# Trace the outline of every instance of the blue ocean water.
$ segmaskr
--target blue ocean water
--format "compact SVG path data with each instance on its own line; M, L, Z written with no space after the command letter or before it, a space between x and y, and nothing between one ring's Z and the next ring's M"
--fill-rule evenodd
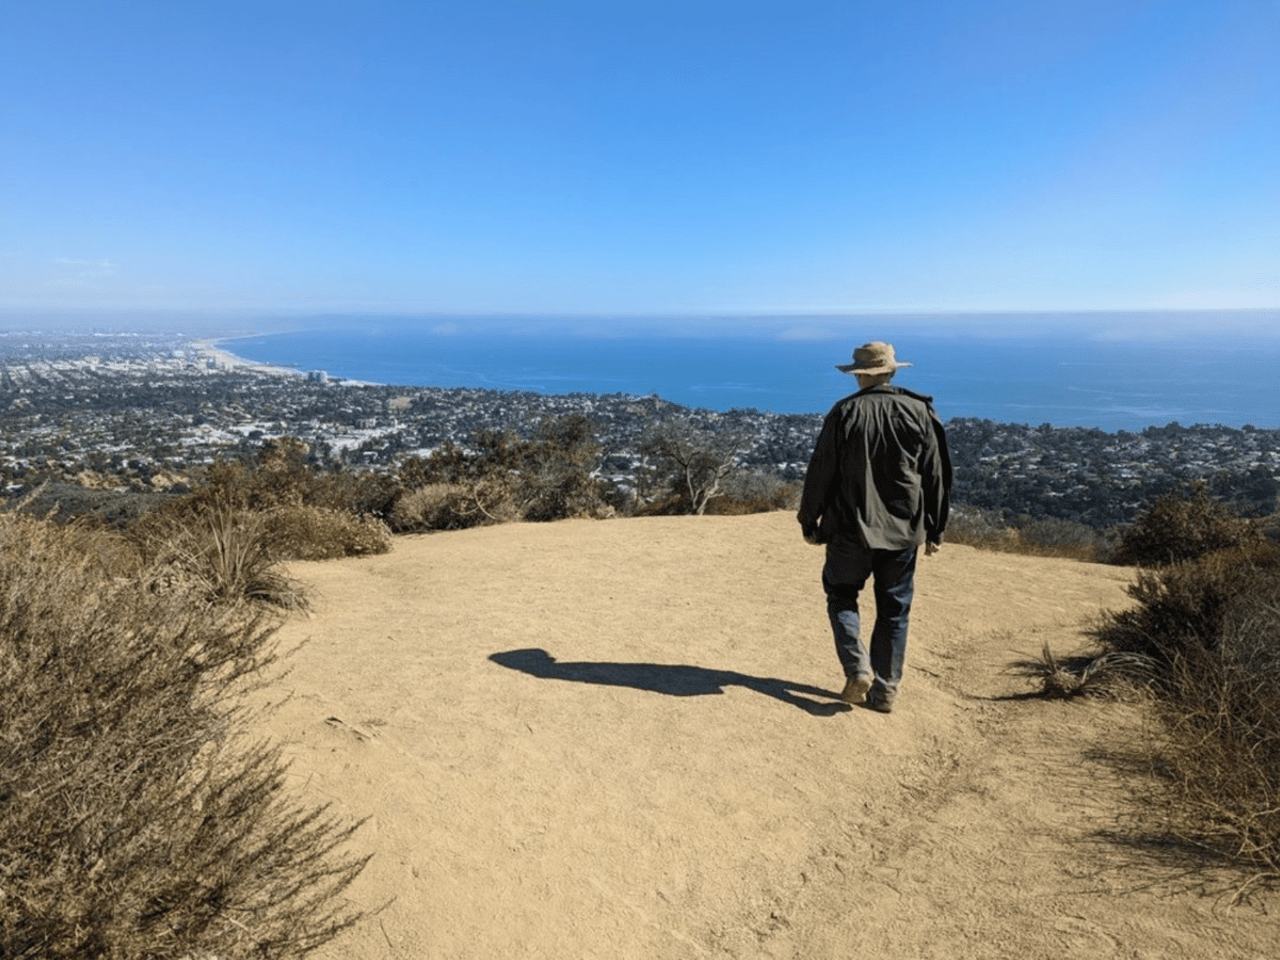
M656 394L678 403L717 410L745 408L794 413L825 412L835 401L857 388L854 379L835 370L835 364L848 362L853 346L870 339L890 339L912 367L901 371L894 382L932 396L942 418L975 417L1004 422L1136 431L1173 422L1280 428L1280 338L1262 328L1244 336L1160 336L1160 323L1149 318L1142 337L1092 316L1087 324L1052 323L1040 318L1022 325L1001 316L999 325L964 322L907 323L893 319L846 318L817 327L769 323L719 324L700 334L657 324L607 332L554 323L363 323L261 335L224 341L222 347L250 361L326 371L330 376L386 384L483 388L555 394L592 393Z

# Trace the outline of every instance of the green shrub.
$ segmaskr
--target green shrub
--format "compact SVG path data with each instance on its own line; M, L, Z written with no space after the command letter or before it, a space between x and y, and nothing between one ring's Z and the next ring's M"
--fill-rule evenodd
M1239 515L1228 505L1210 495L1207 484L1201 481L1162 496L1124 532L1113 556L1113 562L1126 565L1157 566L1195 559L1213 552L1258 542L1264 539L1259 525Z
M339 897L366 862L345 852L354 827L335 820L323 809L305 809L284 795L285 768L275 748L248 745L243 692L276 661L271 624L238 608L212 608L140 588L138 579L113 576L84 545L84 537L25 516L0 516L0 908L0 957L47 960L98 957L120 960L292 958L330 941L359 918Z

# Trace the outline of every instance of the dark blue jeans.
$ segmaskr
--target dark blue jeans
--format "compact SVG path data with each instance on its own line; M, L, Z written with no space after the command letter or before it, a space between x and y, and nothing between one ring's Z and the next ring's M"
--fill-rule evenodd
M891 704L895 698L902 678L918 547L914 546L900 551L871 549L838 535L826 548L823 582L838 656L847 678L871 677L873 681L869 699ZM869 652L860 635L858 596L869 577L873 579L877 621L872 632Z

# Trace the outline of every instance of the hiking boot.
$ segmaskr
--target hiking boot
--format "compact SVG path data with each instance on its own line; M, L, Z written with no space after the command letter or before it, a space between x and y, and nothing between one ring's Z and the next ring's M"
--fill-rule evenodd
M839 699L850 705L856 705L864 702L873 682L870 677L859 677L855 678L848 678Z
M873 697L868 697L865 701L865 706L870 709L881 713L888 714L892 712L892 704L885 699Z

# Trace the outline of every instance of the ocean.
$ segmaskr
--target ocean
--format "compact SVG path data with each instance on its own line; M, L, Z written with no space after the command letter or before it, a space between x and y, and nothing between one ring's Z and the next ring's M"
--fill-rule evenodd
M1272 311L1231 327L1192 324L1184 314L988 317L909 319L893 317L750 318L676 322L485 321L430 318L416 322L325 318L312 328L223 340L221 347L249 361L327 372L332 377L385 384L480 388L553 394L590 393L655 394L679 404L716 410L751 408L782 413L824 413L837 399L857 389L854 379L835 370L835 363L848 363L853 346L871 339L889 339L912 367L899 371L895 383L932 396L942 419L977 417L998 422L1093 427L1111 432L1177 423L1280 428L1280 312Z

